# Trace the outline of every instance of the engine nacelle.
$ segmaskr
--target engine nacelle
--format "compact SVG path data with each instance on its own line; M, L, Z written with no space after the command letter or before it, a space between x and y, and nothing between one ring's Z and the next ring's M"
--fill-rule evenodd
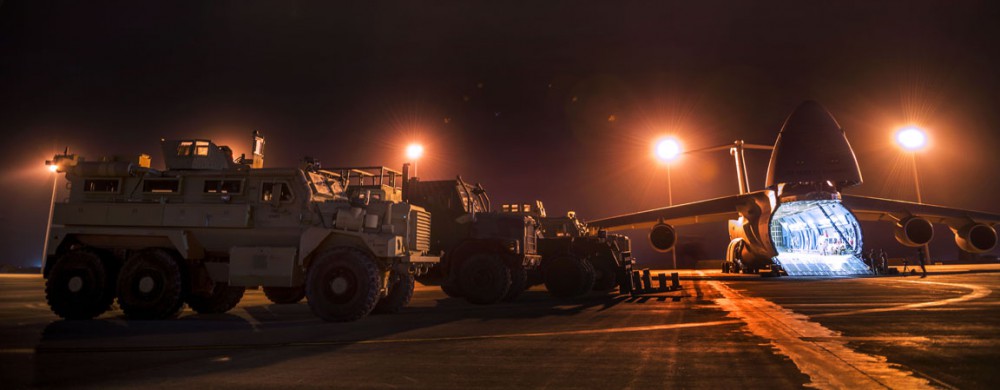
M674 227L666 223L660 222L652 227L649 233L649 240L652 247L659 252L668 252L675 246L677 237L676 231Z
M924 218L914 216L903 218L896 224L895 237L898 242L904 245L912 247L918 247L926 245L932 240L934 232L933 226L931 222Z
M970 253L983 253L991 251L997 245L998 239L997 233L995 229L988 225L980 223L970 223L958 229L953 229L955 236L955 241L959 248Z

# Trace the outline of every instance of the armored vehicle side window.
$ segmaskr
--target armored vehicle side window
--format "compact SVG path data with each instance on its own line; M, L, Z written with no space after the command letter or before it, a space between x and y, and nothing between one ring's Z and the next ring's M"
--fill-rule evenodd
M147 179L143 181L143 192L148 193L178 193L180 188L180 181L177 179Z
M189 156L191 153L191 148L193 144L193 142L189 141L183 141L178 144L177 153L178 156Z
M209 142L205 141L195 141L195 155L200 156L208 156L209 152Z
M99 193L118 193L120 186L120 179L88 179L84 181L84 192Z
M237 194L242 192L242 180L206 180L204 186L204 193L214 193Z
M210 143L207 141L183 141L178 144L177 152L177 156L189 156L193 155L200 156L208 156Z
M279 202L290 202L292 199L292 194L291 190L287 184L283 182L262 182L261 201L268 202L273 201L277 195Z

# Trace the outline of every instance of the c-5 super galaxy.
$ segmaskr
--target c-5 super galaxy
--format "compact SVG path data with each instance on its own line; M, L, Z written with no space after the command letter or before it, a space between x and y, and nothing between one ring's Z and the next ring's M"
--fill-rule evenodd
M745 145L739 140L732 149L740 179L741 194L591 221L588 226L611 231L650 228L649 239L654 249L664 252L670 250L678 240L674 226L728 220L730 237L725 264L748 272L770 266L772 270L784 269L789 275L843 275L869 273L861 258L863 238L859 220L888 222L895 224L895 237L903 246L918 247L926 245L933 237L933 223L947 224L954 233L957 247L974 254L988 252L996 246L998 239L995 227L1000 221L1000 215L910 202L842 194L842 189L862 183L862 177L856 158L843 130L830 113L817 102L805 101L787 118L773 147ZM767 148L772 150L764 191L749 192L742 154L743 147Z

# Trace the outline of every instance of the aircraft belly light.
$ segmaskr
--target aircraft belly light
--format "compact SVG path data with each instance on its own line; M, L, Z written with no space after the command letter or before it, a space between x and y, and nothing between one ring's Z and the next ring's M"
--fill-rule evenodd
M837 200L809 200L790 202L781 204L774 213L770 225L770 233L772 241L777 252L776 260L789 275L805 276L824 275L854 275L871 273L860 257L862 249L862 234L860 226L854 215Z

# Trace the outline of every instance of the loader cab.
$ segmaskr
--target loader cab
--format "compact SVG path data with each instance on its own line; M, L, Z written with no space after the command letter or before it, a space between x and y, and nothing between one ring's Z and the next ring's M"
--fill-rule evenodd
M558 217L542 218L540 221L543 233L546 238L555 237L581 237L587 235L587 229L586 225L569 212L566 217Z
M426 208L437 218L443 218L449 220L455 220L471 214L486 213L491 212L487 195L481 186L473 186L459 179L455 180L423 181L416 179L411 179L409 185L409 192L408 196L411 202Z
M501 205L501 212L531 216L537 219L546 218L546 213L542 201L538 200L532 202L514 203L506 203Z

